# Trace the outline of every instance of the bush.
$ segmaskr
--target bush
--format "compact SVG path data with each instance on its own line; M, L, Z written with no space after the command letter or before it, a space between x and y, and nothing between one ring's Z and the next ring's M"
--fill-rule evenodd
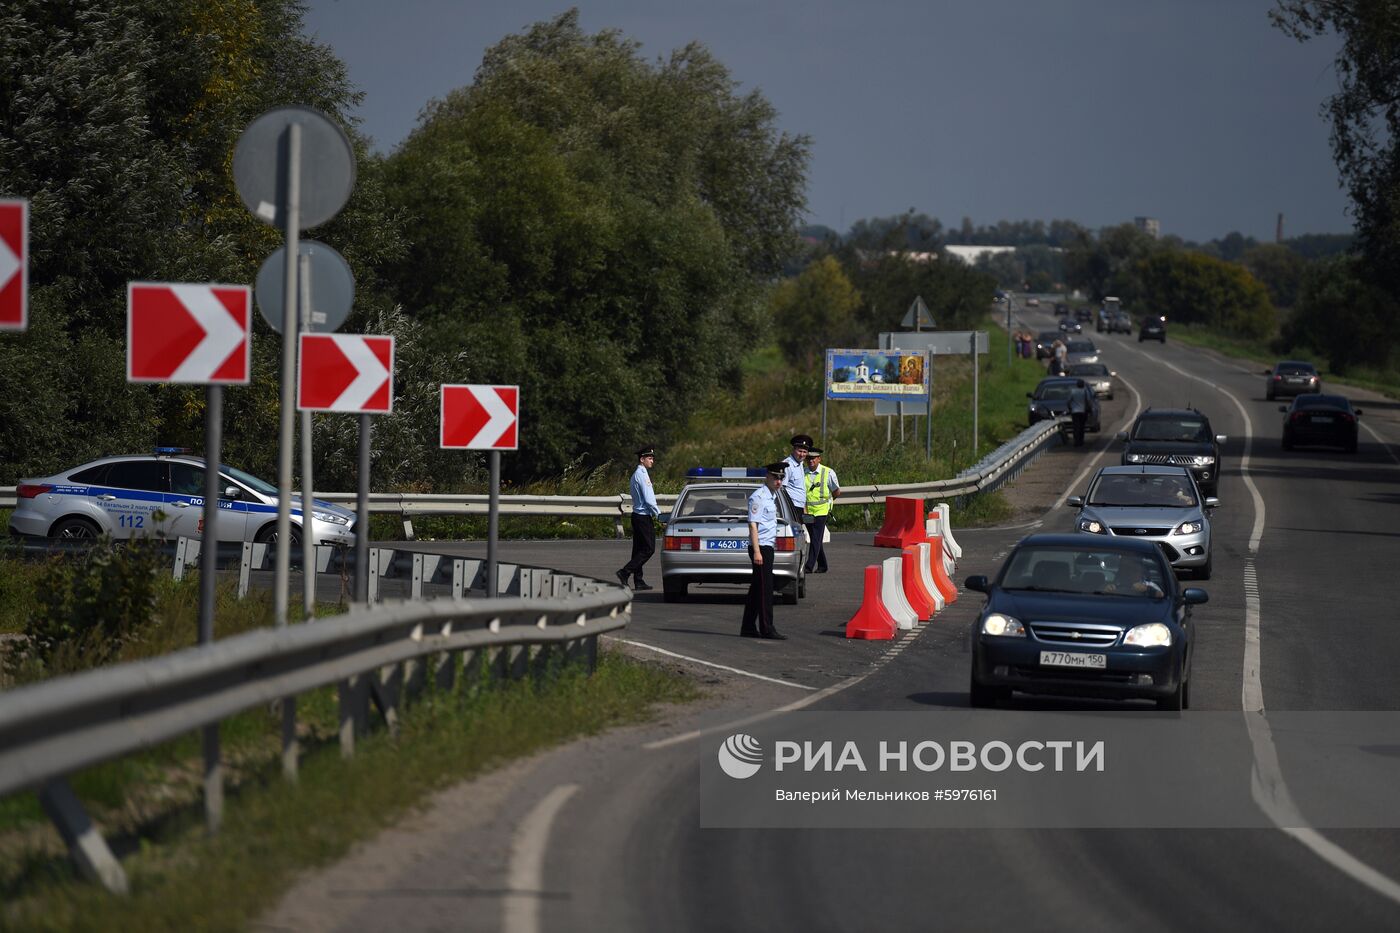
M38 599L25 628L31 652L48 667L64 667L81 657L83 667L94 666L116 658L125 643L137 637L154 615L157 597L158 573L165 563L155 543L142 539L122 544L106 538L76 561L56 557L42 568L35 587Z

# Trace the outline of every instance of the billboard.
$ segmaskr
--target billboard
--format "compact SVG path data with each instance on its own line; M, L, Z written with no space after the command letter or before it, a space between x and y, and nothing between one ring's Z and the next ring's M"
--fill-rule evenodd
M926 352L921 350L827 349L826 354L826 398L834 400L853 400L924 401L929 395L929 368Z

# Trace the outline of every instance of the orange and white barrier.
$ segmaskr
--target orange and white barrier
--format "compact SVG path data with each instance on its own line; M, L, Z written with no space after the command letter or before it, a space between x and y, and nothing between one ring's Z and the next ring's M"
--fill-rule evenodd
M939 547L940 558L945 570L951 577L955 570L956 563L949 546L943 536L941 515L936 511L925 521L926 539L937 537L943 539Z
M948 575L944 562L933 557L929 562L929 569L932 574L933 583L946 603L954 603L958 597L958 592L956 586ZM942 554L944 550L944 540L938 536L931 536L928 545L935 554Z
M923 587L933 600L934 605L933 609L935 614L943 610L945 606L945 598L937 584L933 572L933 565L937 558L937 553L928 541L915 546L919 553L917 563Z
M897 622L885 607L881 597L881 569L878 565L866 566L864 573L864 592L861 606L846 626L846 638L852 638L874 640L888 640L894 638L897 627Z
M878 547L890 547L901 548L917 543L924 538L924 500L920 499L890 496L885 499L885 517L882 526L875 536L874 545Z
M885 608L895 620L898 628L902 630L909 630L914 628L918 621L918 616L906 597L902 580L902 558L893 556L881 562L881 597Z
M917 546L910 546L903 549L901 557L902 563L902 580L905 597L921 621L928 621L934 615L936 602L933 597L924 586L920 566L920 554Z
M940 502L934 508L940 519L940 534L944 537L945 545L955 560L961 559L963 550L954 537L950 517L950 508L947 502Z

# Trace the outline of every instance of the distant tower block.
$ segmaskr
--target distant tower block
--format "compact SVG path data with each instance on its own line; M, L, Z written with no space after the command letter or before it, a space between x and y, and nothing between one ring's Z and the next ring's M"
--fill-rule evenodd
M1160 238L1160 221L1156 218L1140 216L1134 218L1134 223L1136 228L1146 233L1155 239Z
M1282 243L1284 239L1284 214L1280 211L1277 216L1276 233L1276 243Z

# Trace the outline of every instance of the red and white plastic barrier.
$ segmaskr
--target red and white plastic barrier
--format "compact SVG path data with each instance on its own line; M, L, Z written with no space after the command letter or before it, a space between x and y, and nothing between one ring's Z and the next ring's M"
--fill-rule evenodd
M932 576L932 582L946 603L956 602L958 595L956 586L948 574L943 561L932 555L929 564L929 569ZM933 555L942 555L944 550L944 540L938 536L934 536L929 539L929 546Z
M925 521L923 499L888 497L886 501L886 519L875 539L875 546L901 547L901 554L865 568L862 605L846 626L847 638L889 640L900 630L910 630L957 600L958 590L951 577L962 551L952 535L948 503L937 503Z
M874 565L866 567L864 573L864 592L861 606L846 626L846 638L852 638L874 640L893 640L898 624L885 607L881 599L881 567Z
M950 517L950 508L947 502L940 502L933 508L940 518L940 534L945 538L945 545L955 561L962 558L962 549L954 537Z
M934 614L944 609L946 600L934 577L932 565L936 558L936 552L929 543L925 542L914 546L918 551L917 563L923 587L928 592L934 603Z
M892 556L881 562L881 597L885 608L895 620L899 630L912 630L920 619L905 595L902 579L902 558Z
M902 548L919 542L924 539L924 499L891 496L885 499L885 517L882 526L875 536L874 545L878 547L889 547Z

